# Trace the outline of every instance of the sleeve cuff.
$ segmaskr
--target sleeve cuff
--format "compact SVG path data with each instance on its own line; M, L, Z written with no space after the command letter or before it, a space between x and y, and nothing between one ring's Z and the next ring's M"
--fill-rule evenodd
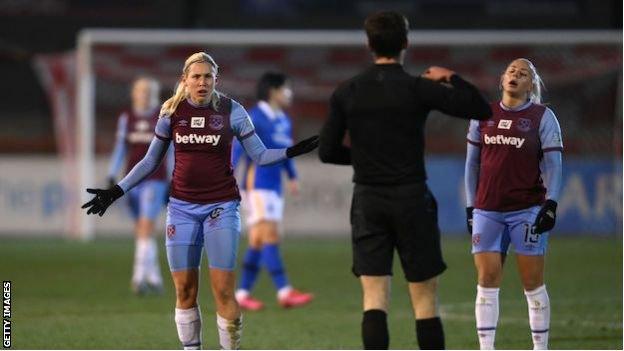
M239 140L241 141L246 139L255 134L255 130L253 130L248 133L240 136Z
M159 139L163 141L167 142L171 140L171 138L165 137L162 136L156 133L154 135Z
M477 147L481 147L481 143L473 141L469 139L467 139L467 142L472 145Z

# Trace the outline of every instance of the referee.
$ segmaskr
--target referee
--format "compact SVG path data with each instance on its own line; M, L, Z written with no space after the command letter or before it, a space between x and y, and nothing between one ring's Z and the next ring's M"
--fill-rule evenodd
M425 121L430 110L439 110L449 115L467 119L488 119L492 113L489 106L475 86L467 82L452 71L439 67L431 67L419 78L406 73L402 65L407 44L408 22L404 16L395 12L379 12L368 17L364 23L369 45L375 63L358 75L340 85L331 96L329 116L320 134L319 156L322 162L354 166L354 187L351 211L353 262L352 271L360 279L363 291L363 305L362 336L365 349L387 349L389 345L387 318L394 249L398 252L405 277L409 284L409 292L415 316L417 339L420 349L443 349L445 345L442 323L438 315L436 294L437 278L446 268L441 252L436 200L427 187L424 163L424 139ZM342 144L347 131L350 139L350 147Z

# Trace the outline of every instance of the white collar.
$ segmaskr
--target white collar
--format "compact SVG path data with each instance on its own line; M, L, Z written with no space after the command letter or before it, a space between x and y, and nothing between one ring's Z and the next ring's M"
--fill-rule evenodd
M513 108L507 107L509 106L504 105L502 101L499 102L500 107L504 110L507 111L511 111L515 112L516 111L520 111L525 109L529 107L533 102L530 100L525 103L517 107Z
M279 117L283 115L285 113L281 110L274 110L268 102L261 100L260 100L257 105L268 117L270 120L274 120Z

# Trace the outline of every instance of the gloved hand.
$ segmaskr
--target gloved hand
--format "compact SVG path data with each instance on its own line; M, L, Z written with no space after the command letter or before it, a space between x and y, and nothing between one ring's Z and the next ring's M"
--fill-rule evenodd
M312 137L305 139L290 147L286 151L286 156L289 158L293 158L302 154L308 153L312 151L318 147L319 140L319 136L317 135Z
M95 197L90 201L82 205L81 208L88 208L87 214L97 214L101 217L105 212L108 207L117 199L122 196L123 196L124 192L118 185L114 185L108 189L95 189L87 188L86 190L88 193L95 194Z
M110 188L114 187L117 183L115 177L108 177L107 181L108 183L108 187Z
M473 220L473 213L474 207L467 207L466 210L466 222L469 235L472 236Z
M533 226L533 233L539 234L551 230L555 225L556 220L556 216L557 202L549 199L545 201L536 218L535 222Z

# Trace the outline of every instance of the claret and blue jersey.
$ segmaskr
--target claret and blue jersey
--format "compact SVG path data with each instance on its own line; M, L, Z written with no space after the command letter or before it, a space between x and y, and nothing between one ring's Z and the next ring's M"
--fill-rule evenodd
M548 232L538 234L531 230L541 206L546 199L557 201L561 186L561 154L563 146L560 126L552 110L543 105L534 103L530 101L514 109L509 108L500 103L491 104L493 115L490 119L482 121L471 120L468 135L468 150L466 164L466 190L467 206L475 208L473 213L472 238L473 253L488 252L506 252L508 245L512 242L516 253L524 255L544 255L547 245Z
M258 166L245 154L243 149L239 142L235 141L233 148L233 166L236 167L242 157L245 159L245 168L243 180L241 186L245 190L260 189L274 191L281 195L282 191L281 177L282 171L286 172L289 179L296 179L297 175L293 160L288 158L282 162L269 166ZM292 130L291 121L288 115L283 112L275 112L266 101L260 101L257 105L250 110L249 113L257 134L267 148L286 148L292 146Z

